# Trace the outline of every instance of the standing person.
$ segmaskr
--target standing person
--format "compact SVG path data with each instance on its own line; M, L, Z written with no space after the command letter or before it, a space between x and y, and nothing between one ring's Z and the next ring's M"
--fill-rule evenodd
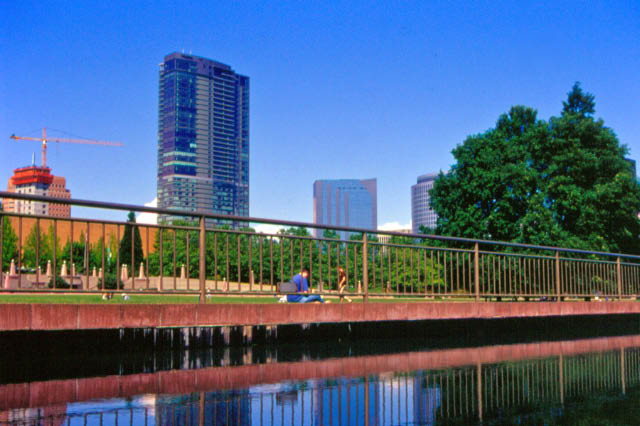
M287 295L287 301L293 303L308 303L315 302L326 303L320 295L309 294L309 287L308 282L309 272L307 268L303 268L301 272L292 277L291 282L295 284L297 289L297 293L301 294L291 294Z
M346 288L347 284L347 277L345 272L343 268L339 266L338 269L338 289L340 296L340 303L344 299L349 303L353 302L350 298L344 295L344 292Z

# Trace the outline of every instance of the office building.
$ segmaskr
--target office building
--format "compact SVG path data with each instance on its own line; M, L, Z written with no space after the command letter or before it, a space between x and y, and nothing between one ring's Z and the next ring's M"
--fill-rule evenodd
M195 56L172 52L160 65L159 85L158 173L157 177L158 207L163 208L239 216L249 216L249 78L238 74L229 66L219 62ZM160 220L171 221L172 217L161 217Z
M411 199L412 221L412 233L420 233L420 227L424 226L431 229L435 229L437 222L437 214L431 207L429 191L433 188L434 181L439 175L435 173L418 176L416 184L411 187Z
M319 180L314 182L313 207L313 219L315 224L333 225L356 228L377 230L377 182L375 178L362 180L355 179ZM339 232L341 238L348 239L349 232ZM316 230L316 236L322 236L323 230Z
M16 169L13 174L9 179L7 187L7 192L35 195L57 198L70 199L71 197L70 191L66 187L66 181L64 177L56 176L52 175L50 167L44 167L33 165ZM53 203L32 201L5 199L3 202L3 209L8 212L57 217L70 217L71 209L70 205L66 205Z

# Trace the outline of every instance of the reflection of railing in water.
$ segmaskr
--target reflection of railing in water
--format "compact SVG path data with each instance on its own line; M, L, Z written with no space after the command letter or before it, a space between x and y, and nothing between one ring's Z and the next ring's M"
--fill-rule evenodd
M359 296L456 297L472 299L508 297L517 299L558 300L571 297L617 299L638 297L640 293L640 256L431 235L407 234L339 227L334 229L363 235L357 240L311 237L305 228L327 230L328 226L305 223L207 214L92 201L55 199L56 203L115 210L146 212L185 217L180 225L155 225L72 218L57 218L0 212L0 258L3 262L0 279L3 283L10 260L15 259L16 270L9 273L4 291L44 291L52 283L53 289L92 292L120 289L174 293L199 294L203 303L207 293L273 295L279 282L287 281L304 266L310 268L313 289L319 293L336 295L338 266L344 267L349 291ZM211 228L210 224L221 221L248 227L253 223L264 223L293 228L288 234L265 234L246 229ZM0 191L0 197L43 202L53 201L45 197ZM125 237L134 242L126 254L117 248ZM394 238L391 242L379 242L377 234ZM21 270L24 266L34 269L28 278Z
M336 425L433 424L441 420L473 421L483 419L520 417L549 412L549 408L558 407L600 394L619 395L640 387L640 347L631 347L594 353L566 355L497 363L478 364L445 369L385 373L357 378L324 378L254 386L242 389L190 393L188 388L182 396L160 395L146 398L144 403L134 401L131 408L99 410L66 414L54 408L55 414L46 415L46 410L22 409L0 412L0 425L23 424L38 418L38 424L62 424L77 425L89 423L107 425L145 424L170 425L178 424L199 425L247 424L258 425L311 425L332 424Z

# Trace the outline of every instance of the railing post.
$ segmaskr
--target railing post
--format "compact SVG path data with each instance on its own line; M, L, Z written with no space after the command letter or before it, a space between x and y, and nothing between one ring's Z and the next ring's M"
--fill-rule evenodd
M617 277L617 281L618 299L621 300L622 298L622 275L621 260L619 256L618 256L616 260Z
M475 301L479 303L480 297L480 282L479 259L479 244L476 242L474 246L474 275L475 297Z
M366 303L368 300L368 244L366 231L363 235L363 249L362 260L363 274L362 281L364 289L364 297L363 299Z
M560 262L559 251L556 250L555 257L555 266L556 286L557 302L561 301L561 290L560 269Z
M205 217L201 215L200 219L199 242L199 278L200 290L199 303L206 303L206 267L205 263L206 259L205 255L206 253L206 236Z

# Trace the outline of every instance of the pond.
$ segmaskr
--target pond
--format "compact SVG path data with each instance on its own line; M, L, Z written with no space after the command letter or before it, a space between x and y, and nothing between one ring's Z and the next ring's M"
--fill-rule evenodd
M156 353L144 364L132 357L117 358L104 370L88 375L39 377L23 382L13 379L0 385L0 424L85 425L402 425L537 424L640 424L640 334L550 341L523 342L501 345L424 347L407 345L406 340L350 343L333 352L327 343L294 351L290 346ZM120 363L118 374L112 370Z

